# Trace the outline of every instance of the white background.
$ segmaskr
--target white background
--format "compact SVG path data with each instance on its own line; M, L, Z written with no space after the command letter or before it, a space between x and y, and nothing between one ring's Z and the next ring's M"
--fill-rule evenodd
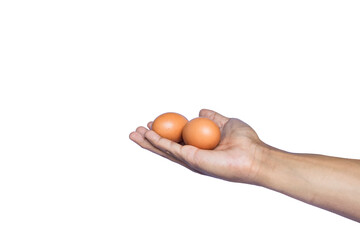
M260 187L227 182L198 175L182 167L142 149L128 139L129 133L162 113L169 111L179 112L190 119L196 117L200 108L210 108L230 117L240 118L252 126L266 143L291 152L304 152L354 158L360 158L359 138L360 22L360 4L356 1L83 1L12 1L0 1L0 239L271 239L359 239L360 233L358 223Z

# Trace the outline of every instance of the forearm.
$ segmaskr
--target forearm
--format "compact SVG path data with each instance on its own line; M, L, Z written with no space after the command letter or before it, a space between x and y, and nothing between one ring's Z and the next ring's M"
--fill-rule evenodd
M338 158L319 155L301 154L293 154L267 147L263 151L263 158L261 162L262 166L259 170L259 185L282 193L310 204L336 213L360 222L360 160Z

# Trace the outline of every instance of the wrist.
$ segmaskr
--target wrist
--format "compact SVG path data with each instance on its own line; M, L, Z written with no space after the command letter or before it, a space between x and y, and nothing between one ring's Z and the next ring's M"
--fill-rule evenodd
M257 148L256 152L255 161L258 166L257 167L257 171L255 175L254 182L257 185L265 187L271 187L273 176L278 168L277 166L282 163L277 162L280 159L284 159L285 155L290 153L285 152L281 150L274 148L264 143L261 143Z

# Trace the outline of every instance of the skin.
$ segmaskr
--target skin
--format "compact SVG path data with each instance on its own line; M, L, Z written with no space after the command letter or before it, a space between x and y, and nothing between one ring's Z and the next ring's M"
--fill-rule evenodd
M360 161L355 159L348 159L312 154L302 154L286 152L268 145L261 141L255 131L247 124L237 118L228 118L211 110L201 109L199 116L211 119L219 126L221 133L221 140L218 146L213 150L204 150L188 145L183 145L161 137L151 130L152 121L148 123L148 128L140 127L130 134L129 138L143 148L153 152L185 167L197 173L229 181L258 185L271 189L310 204L330 211L356 221L360 223Z

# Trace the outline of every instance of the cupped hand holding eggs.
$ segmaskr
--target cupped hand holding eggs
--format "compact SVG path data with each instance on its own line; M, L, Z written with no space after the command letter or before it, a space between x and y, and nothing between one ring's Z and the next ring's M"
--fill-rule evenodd
M204 109L199 112L199 117L190 121L186 121L181 135L185 144L180 140L180 142L170 140L156 133L156 121L148 123L148 128L140 126L135 131L130 134L129 138L143 148L155 153L181 165L195 172L224 179L231 181L253 183L257 181L256 177L260 162L257 152L261 155L263 144L253 129L241 120L234 118L228 118L211 110ZM211 131L208 129L214 129L214 139L217 139L216 144L208 146L199 145L197 147L190 144L197 145L192 141L200 141L203 145L210 137L206 136ZM200 121L207 122L209 126L199 129L198 125ZM180 124L184 124L184 116L178 116ZM187 137L187 131L192 135L196 134L190 141ZM162 119L167 127L173 126ZM215 124L217 128L213 128L210 122ZM179 135L178 128L175 128L177 133ZM213 150L205 150L215 147ZM174 114L171 119L178 115ZM203 133L203 137L198 137ZM217 142L220 138L221 134L221 141Z
M208 118L201 117L195 118L189 121L183 116L177 113L170 112L162 114L156 118L152 124L152 130L154 131L162 137L170 140L176 142L180 142L182 139L185 144L194 146L198 148L203 149L209 150L213 149L217 146L220 141L221 133L219 128L213 121Z

